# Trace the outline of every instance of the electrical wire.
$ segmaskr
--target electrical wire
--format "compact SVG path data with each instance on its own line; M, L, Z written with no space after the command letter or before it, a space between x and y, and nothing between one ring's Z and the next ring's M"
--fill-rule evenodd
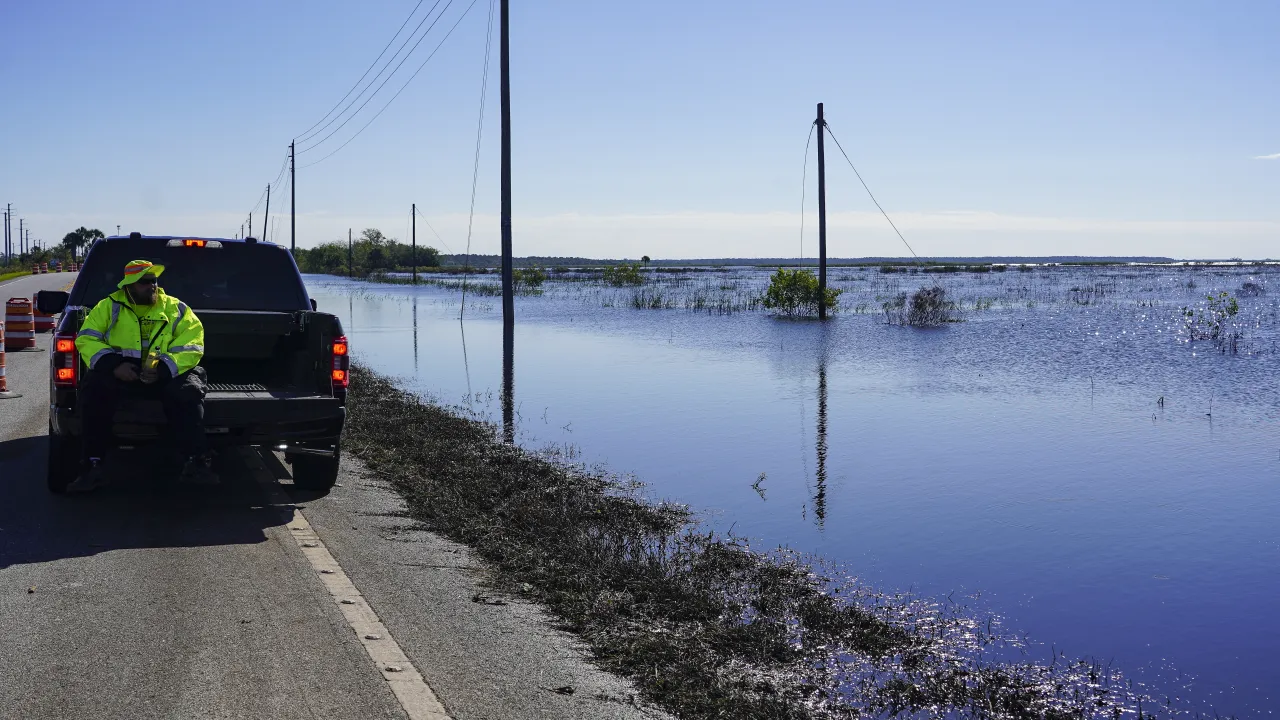
M266 194L266 190L265 187L260 195L257 202L250 211L250 215L258 209L262 204Z
M400 54L408 44L416 35L426 21L430 19L442 0L436 0L435 4L430 8L428 12L408 36L404 40L404 41L382 67L378 71L365 87L361 89L352 100L327 122L324 125L310 133L300 141L304 142L309 140L325 130L327 128L348 112L373 85L383 74L391 64ZM416 42L414 46L405 56L406 60L413 51L417 46ZM381 84L375 92L370 96L370 100L381 89ZM348 122L355 113L354 113L346 119ZM315 143L318 145L323 139ZM426 32L430 32L430 26ZM432 27L436 24L433 21ZM423 33L424 38L427 33ZM421 38L417 41L421 43ZM402 58L401 63L405 62ZM442 10L441 15L444 15ZM437 21L440 19L437 16ZM395 75L393 70L392 75ZM397 71L399 67L397 64ZM391 78L389 74L388 79ZM358 113L359 109L355 111Z
M396 66L391 73L387 75L373 92L364 101L356 110L350 113L343 122L319 140L314 142L310 147L300 149L296 152L307 152L314 149L325 142L358 115L374 98L399 70L408 59L415 52L418 47L426 38L442 18L452 4L454 0L447 0L445 6L413 45ZM437 0L436 4L419 25L419 28L430 17L435 8L443 0ZM351 105L352 105L364 95L363 90L343 111L344 115ZM397 56L404 46L403 44L397 51L396 55L391 58L383 69L384 71ZM405 45L413 38L413 34L405 40ZM378 75L374 79L375 82L382 74L381 70ZM331 125L341 114L330 121ZM371 81L368 87L372 87L373 81ZM418 28L415 28L415 34ZM327 123L325 127L329 127ZM315 134L319 134L318 130Z
M421 218L433 234L450 254L453 254L451 247L446 243L440 235L430 223L422 211L417 211L418 218Z
M387 50L394 42L418 10L425 0L420 0L377 57L366 70L361 77L343 97L340 101L315 123L301 134L303 141L311 136L311 132L329 117L333 112L339 108L364 80L382 58Z
M482 77L480 100L480 107L477 124L476 147L474 159L473 177L466 244L462 290L462 298L459 317L460 322L465 312L465 300L470 267L471 243L477 187L482 135L487 93L487 86L491 57L491 47L494 11L496 0L491 0L490 4L486 37L485 58Z
M298 169L305 169L321 163L339 152L360 135L390 106L411 83L426 65L431 60L479 0L472 0L471 3L428 56L403 85L382 108L351 137L327 155Z
M833 140L871 199L876 206L888 222L900 239L919 263L920 258L915 252L889 216L885 211L873 194L830 128L828 123L826 129L831 136Z
M817 124L816 120L811 124L805 150L802 177L802 191L801 206L800 229L800 247L799 264L803 266L804 252L803 254L804 238L805 214L805 204L807 184L807 161L814 131Z
M281 168L275 179L271 184L274 187L279 185L285 174L288 168L289 160L289 154L286 152Z

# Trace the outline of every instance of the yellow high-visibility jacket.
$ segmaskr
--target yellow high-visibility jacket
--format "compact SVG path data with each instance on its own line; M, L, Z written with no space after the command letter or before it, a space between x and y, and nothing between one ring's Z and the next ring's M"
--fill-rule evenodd
M202 323L188 306L157 288L155 303L149 306L134 305L125 289L120 289L102 300L87 315L77 335L75 344L83 360L90 368L112 370L127 359L140 360L150 354L173 378L192 369L200 363L204 353L204 331Z

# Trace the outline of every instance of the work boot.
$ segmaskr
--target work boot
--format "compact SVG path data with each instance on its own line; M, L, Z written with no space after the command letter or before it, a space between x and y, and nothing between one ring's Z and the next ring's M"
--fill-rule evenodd
M77 478L67 485L66 492L73 494L88 493L108 484L108 477L100 460L96 459L90 459L83 464L81 472Z
M205 486L220 484L220 477L211 469L211 457L206 456L192 456L187 459L180 476L180 482L187 484Z

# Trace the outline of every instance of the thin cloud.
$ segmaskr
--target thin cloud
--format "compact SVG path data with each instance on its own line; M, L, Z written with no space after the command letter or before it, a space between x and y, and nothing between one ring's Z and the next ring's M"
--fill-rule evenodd
M1255 156L1254 159L1259 160L1280 160L1280 153L1276 153L1268 155Z

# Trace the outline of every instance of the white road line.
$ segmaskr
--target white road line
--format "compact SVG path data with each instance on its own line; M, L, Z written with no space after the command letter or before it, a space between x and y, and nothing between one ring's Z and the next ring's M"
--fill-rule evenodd
M359 640L411 720L452 720L435 694L371 607L320 539L301 510L294 510L294 517L287 525L294 540L328 591ZM274 479L263 478L263 483L273 503L283 507L292 503Z

